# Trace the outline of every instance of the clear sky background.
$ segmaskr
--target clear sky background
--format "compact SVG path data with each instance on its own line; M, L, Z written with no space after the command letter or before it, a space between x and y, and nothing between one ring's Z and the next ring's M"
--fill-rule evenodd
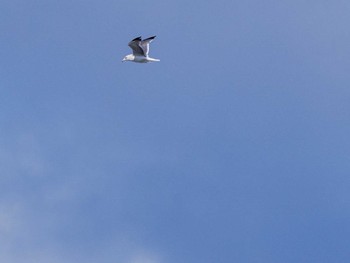
M75 0L0 0L0 261L5 263L219 263L271 263L350 262L350 15L350 2L346 0L227 1L107 0L103 1ZM140 35L146 37L158 35L151 47L150 55L162 61L151 64L121 63L122 58L131 52L126 43Z

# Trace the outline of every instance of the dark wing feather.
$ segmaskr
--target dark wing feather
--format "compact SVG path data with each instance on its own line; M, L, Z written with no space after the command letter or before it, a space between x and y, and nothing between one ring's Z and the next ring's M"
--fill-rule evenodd
M153 37L150 37L141 41L141 43L139 44L141 47L146 57L147 55L148 57L149 49L149 44L153 41L156 36L151 36Z
M141 41L141 37L136 37L138 38L135 38L131 41L128 43L128 46L132 49L133 53L133 55L138 56L145 56L144 50L142 49L140 45Z

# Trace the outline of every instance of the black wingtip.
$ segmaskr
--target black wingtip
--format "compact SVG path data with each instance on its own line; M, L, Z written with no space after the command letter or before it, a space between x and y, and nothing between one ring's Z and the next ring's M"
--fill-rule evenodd
M157 36L154 36L150 37L146 39L143 40L151 40L155 38Z
M131 41L141 41L141 36L135 38Z

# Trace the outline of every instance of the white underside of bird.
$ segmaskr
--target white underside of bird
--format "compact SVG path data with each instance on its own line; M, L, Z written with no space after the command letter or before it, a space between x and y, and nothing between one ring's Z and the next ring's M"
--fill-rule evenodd
M125 61L130 61L140 63L157 62L161 60L153 58L146 56L135 56L132 54L129 55L128 55L122 60Z

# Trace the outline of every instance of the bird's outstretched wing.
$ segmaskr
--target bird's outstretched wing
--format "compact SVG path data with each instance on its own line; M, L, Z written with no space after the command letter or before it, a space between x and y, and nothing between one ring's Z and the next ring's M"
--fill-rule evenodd
M141 47L143 51L145 56L148 56L149 50L149 44L153 41L156 36L151 36L153 37L150 37L141 41L139 44Z
M144 51L141 47L140 45L141 41L141 37L138 37L132 40L128 43L128 46L132 49L134 57L135 56L145 56Z

